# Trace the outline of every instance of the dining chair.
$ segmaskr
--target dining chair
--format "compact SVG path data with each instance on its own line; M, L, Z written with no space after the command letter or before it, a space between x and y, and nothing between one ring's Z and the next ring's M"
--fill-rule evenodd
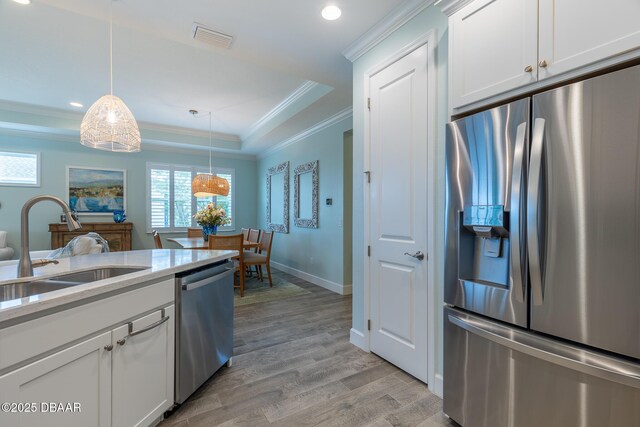
M250 230L252 229L248 228L241 228L241 231L243 235L244 240L248 240Z
M246 240L252 243L258 243L259 241L261 230L259 229L251 229L250 227L249 231L248 236ZM253 247L255 248L247 248L246 251L249 252L258 252L258 248ZM247 271L248 275L253 276L252 267L248 266ZM259 273L257 265L255 270L256 276L259 276Z
M153 230L152 233L154 240L156 249L163 249L163 247L161 239L158 232L155 230Z
M243 234L238 234L236 235L210 235L208 241L208 249L229 250L237 250L239 255L236 257L232 258L236 264L236 272L239 278L239 286L235 286L235 278L234 281L234 287L239 287L240 291L240 296L243 298L245 277L244 273L245 269L245 254L243 250Z
M194 237L202 237L202 229L200 228L188 228L187 231L187 237L191 238Z
M246 239L250 242L255 243L259 242L261 231L260 229L251 229L250 228L248 238ZM257 252L257 248L253 250L253 252Z
M270 287L272 287L272 280L270 268L270 257L273 240L274 232L262 231L260 240L259 253L251 252L244 254L244 265L249 267L254 266L258 268L260 280L263 280L262 265L266 266Z

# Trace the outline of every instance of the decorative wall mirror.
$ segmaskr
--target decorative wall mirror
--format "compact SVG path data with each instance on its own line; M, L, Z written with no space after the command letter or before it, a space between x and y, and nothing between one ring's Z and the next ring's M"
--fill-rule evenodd
M288 161L268 169L267 178L267 228L272 231L288 233L289 219L289 163Z
M294 171L294 222L296 226L308 228L318 228L318 204L319 194L318 161L314 161L297 166Z

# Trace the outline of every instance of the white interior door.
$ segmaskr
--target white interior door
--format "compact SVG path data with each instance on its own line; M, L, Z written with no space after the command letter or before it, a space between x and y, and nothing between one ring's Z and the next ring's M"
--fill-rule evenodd
M370 321L370 349L374 352L422 381L427 381L427 325L428 313L427 270L430 262L427 256L427 195L428 95L427 62L428 48L424 45L385 68L370 78L370 214ZM419 253L424 255L423 260L409 255Z

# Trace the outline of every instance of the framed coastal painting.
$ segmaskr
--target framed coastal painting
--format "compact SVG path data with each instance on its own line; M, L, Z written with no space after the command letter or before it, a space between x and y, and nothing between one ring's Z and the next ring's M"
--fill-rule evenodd
M126 210L126 170L72 166L67 166L66 170L67 194L68 203L72 211L76 210L79 214L92 215L111 215L116 210Z

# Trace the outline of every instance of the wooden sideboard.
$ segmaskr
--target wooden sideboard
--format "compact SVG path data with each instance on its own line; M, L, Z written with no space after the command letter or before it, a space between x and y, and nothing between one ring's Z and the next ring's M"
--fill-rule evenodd
M69 231L67 224L61 223L57 223L49 224L49 230L51 233L51 249L56 249L62 247L75 237L92 232L97 233L109 243L109 248L111 252L124 251L128 251L132 250L131 243L131 237L133 224L128 222L120 223L111 223L107 222L101 223L92 223L82 222L82 229L75 231Z

